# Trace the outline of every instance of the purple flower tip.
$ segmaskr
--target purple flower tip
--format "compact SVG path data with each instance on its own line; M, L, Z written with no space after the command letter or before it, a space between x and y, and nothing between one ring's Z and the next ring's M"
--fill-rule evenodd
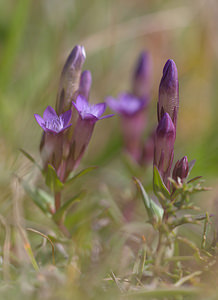
M172 59L168 59L163 69L163 74L162 81L167 80L168 84L169 83L173 80L178 80L178 75L177 68L175 63Z
M76 45L71 52L68 57L65 64L62 72L64 73L69 67L71 65L73 65L75 69L76 68L79 67L85 61L86 57L85 48L83 46L77 45Z
M80 79L79 91L79 95L83 96L86 99L90 98L89 97L89 95L91 87L92 81L92 76L90 71L88 70L86 70L82 72Z
M146 99L143 100L138 98L131 94L127 93L123 93L119 95L117 99L115 99L112 97L108 97L106 100L107 103L110 108L116 112L122 114L120 115L125 115L129 116L133 115L144 108L146 104Z
M175 127L168 113L164 113L164 114L158 125L157 129L156 134L161 137L167 136L170 137L170 136L175 137L176 132Z
M182 181L182 183L184 179L188 176L189 168L187 156L184 156L182 159L177 161L174 168L173 173L172 175L173 179L177 181L178 176Z
M114 115L108 115L101 117L101 116L104 112L106 108L106 103L100 103L93 105L89 104L87 100L83 96L79 95L76 100L76 104L75 102L72 102L72 103L78 112L82 120L89 120L95 122L99 120L113 116Z
M166 62L166 63L163 69L163 76L162 76L159 88L158 114L158 120L160 120L165 112L169 113L170 116L176 128L178 110L179 108L179 92L178 73L176 65L174 61L170 59Z
M135 70L134 75L135 79L136 78L143 76L147 76L150 75L150 56L148 52L144 51L145 52L142 52L138 59Z
M38 123L42 128L45 132L49 132L55 134L62 132L72 125L73 124L69 124L71 118L72 112L73 111L69 110L58 116L55 110L50 106L48 106L45 110L43 114L43 118L39 115L38 114L34 114L35 118Z

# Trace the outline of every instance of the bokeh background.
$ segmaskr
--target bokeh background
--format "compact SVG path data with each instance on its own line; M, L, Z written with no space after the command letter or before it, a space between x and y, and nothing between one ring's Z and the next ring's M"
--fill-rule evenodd
M149 113L148 132L156 125L156 104L158 96L158 89L163 67L167 59L172 58L178 67L180 88L180 105L175 153L175 160L187 154L189 160L196 159L196 164L193 170L193 176L202 175L206 181L206 185L214 187L212 191L200 196L203 208L212 211L218 196L217 180L218 176L218 37L218 4L216 0L168 0L164 1L156 0L39 0L35 1L27 0L0 0L0 163L1 213L13 222L13 200L19 191L14 188L14 174L21 176L31 175L35 181L34 168L19 151L19 147L24 149L40 160L38 149L41 136L41 131L34 118L33 113L42 114L47 105L54 106L62 67L68 54L75 45L79 44L85 46L87 57L84 68L91 70L93 78L91 102L101 102L109 95L115 96L119 93L130 89L132 73L136 60L141 51L146 50L151 53L153 64L152 87L152 99ZM108 194L111 189L114 196L113 205L122 206L124 195L128 196L132 187L131 178L134 174L127 172L122 162L122 145L119 128L119 116L98 123L87 153L83 161L83 166L98 165L100 169L96 175L88 175L85 184L81 181L78 185L104 194L106 189ZM28 198L24 198L22 218L29 224L46 228L47 224L41 213ZM88 205L84 204L81 214L71 223L74 224L81 218L90 220L90 211L93 213L98 197ZM89 225L78 231L82 247L87 243L93 244ZM151 182L151 172L147 173L150 179L143 178L143 170L140 170L141 177L150 188ZM112 213L114 220L120 219L117 206ZM110 232L117 229L117 222ZM108 236L108 228L102 234ZM119 190L121 186L123 195Z

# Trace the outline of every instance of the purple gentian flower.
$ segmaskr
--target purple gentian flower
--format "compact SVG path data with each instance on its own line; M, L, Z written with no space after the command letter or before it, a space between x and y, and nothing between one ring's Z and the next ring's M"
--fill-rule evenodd
M109 107L116 112L122 115L129 116L131 116L135 114L141 110L146 106L146 99L140 99L132 94L128 93L122 93L118 95L117 99L115 99L112 97L107 97L106 101Z
M168 179L172 165L174 153L174 146L176 134L176 131L173 123L168 113L165 113L159 122L159 123L156 130L154 142L154 164L158 169L161 176L165 184L168 188L169 190L170 185Z
M164 113L168 113L172 120L174 124L175 128L176 128L178 110L179 108L179 90L178 73L176 65L174 61L170 59L166 62L166 63L163 70L163 75L160 84L159 88L159 92L158 111L157 110L158 116L158 120L159 122L164 114Z
M54 134L58 134L62 132L72 125L73 124L69 124L71 118L72 112L73 111L69 110L58 116L54 109L50 106L48 106L45 110L43 114L43 118L39 115L38 114L34 114L36 120L41 127L46 132Z
M79 113L79 117L83 120L88 120L95 123L96 121L107 118L108 118L114 115L112 114L108 115L101 117L101 116L104 112L106 108L106 103L100 103L93 105L89 104L87 100L83 96L79 95L76 100L76 104L75 102L72 102L72 103L78 112Z
M70 144L69 154L66 165L66 170L65 179L71 171L76 169L88 145L92 135L96 121L111 117L112 115L108 115L101 117L104 112L106 108L106 103L101 103L93 105L88 103L87 99L80 95L77 98L75 104L73 101L72 103L78 112L79 116L76 123L72 138Z

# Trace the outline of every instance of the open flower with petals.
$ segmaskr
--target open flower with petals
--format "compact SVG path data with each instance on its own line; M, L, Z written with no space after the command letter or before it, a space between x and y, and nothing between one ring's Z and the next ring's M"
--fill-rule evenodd
M145 110L148 102L146 98L141 99L130 93L122 93L118 96L117 100L109 96L106 101L109 107L114 111L120 114L121 118L121 125L125 148L130 155L134 160L139 162L141 155L141 139L147 120L145 114Z
M75 102L72 102L72 103L78 112L81 119L84 120L89 120L95 122L99 120L107 118L113 116L113 114L108 115L101 117L101 116L104 112L106 108L106 103L100 103L93 105L89 104L89 103L83 96L79 95L76 100L76 104Z
M95 123L99 120L111 117L112 115L108 115L101 117L104 112L106 108L106 103L101 103L93 105L89 104L87 100L83 96L79 95L77 98L75 104L73 101L72 103L78 112L79 116L75 127L71 142L68 160L67 161L67 167L66 176L68 176L69 172L75 169L78 165L88 145L92 135L94 129Z
M112 97L108 97L106 101L109 107L114 111L122 115L129 116L131 116L135 114L141 110L146 106L146 99L140 99L132 94L128 93L122 93L118 95L117 99L115 99Z
M61 163L63 152L63 139L64 137L63 132L72 125L68 123L70 123L72 113L71 109L58 116L55 110L49 105L45 110L43 114L43 118L37 114L34 115L36 120L41 127L44 131L42 141L40 147L41 154L43 162L44 168L47 168L47 164L52 164L57 171Z
M34 115L36 120L41 127L45 132L48 132L54 134L58 134L62 132L72 125L70 124L69 124L71 117L72 113L70 109L59 116L58 116L54 109L50 106L48 106L45 110L43 114L43 119L40 115L36 114Z

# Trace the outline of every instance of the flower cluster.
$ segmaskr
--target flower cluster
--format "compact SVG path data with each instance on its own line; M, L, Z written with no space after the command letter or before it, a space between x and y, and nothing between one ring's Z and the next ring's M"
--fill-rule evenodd
M173 60L168 60L165 65L163 71L163 75L160 83L159 90L159 98L157 108L158 121L158 125L155 133L154 156L154 166L156 166L162 178L164 183L170 192L170 181L167 179L170 177L174 154L174 145L176 136L176 132L177 118L179 106L179 91L178 74L176 65ZM188 161L186 156L180 160L176 162L172 175L173 179L178 182L178 178L182 181L187 177L188 173Z
M44 131L40 147L42 159L44 164L45 171L48 165L48 164L52 165L55 169L61 181L64 182L67 178L70 172L75 169L78 165L89 143L94 129L95 123L99 120L110 117L113 115L102 116L106 108L106 103L101 103L92 105L88 102L92 79L91 72L87 70L82 73L82 67L85 60L85 52L84 48L80 46L76 46L69 55L63 69L60 80L59 88L56 105L57 112L50 106L47 107L43 114L43 118L39 115L35 113L35 119Z

